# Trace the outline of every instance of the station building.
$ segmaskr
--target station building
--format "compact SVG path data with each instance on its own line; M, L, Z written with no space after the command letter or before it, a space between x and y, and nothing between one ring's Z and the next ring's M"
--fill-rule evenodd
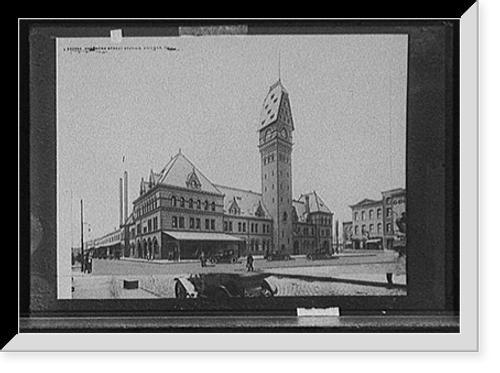
M123 257L178 260L198 258L202 252L206 255L231 249L238 257L249 254L262 255L278 251L293 255L305 255L319 250L332 252L333 235L332 224L333 214L317 192L303 193L297 200L293 200L292 177L292 153L293 147L292 134L295 129L288 92L279 80L270 87L263 104L258 124L258 148L261 155L261 193L213 183L199 168L179 150L159 172L150 171L149 176L140 182L139 195L133 202L133 210L123 225Z

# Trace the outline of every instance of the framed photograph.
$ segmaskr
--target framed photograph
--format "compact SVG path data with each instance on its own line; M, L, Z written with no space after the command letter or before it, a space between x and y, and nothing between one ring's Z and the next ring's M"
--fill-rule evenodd
M434 333L451 340L473 334L473 327L463 325L461 275L474 276L475 268L464 269L460 235L463 150L460 133L464 129L462 83L462 41L467 35L473 48L478 5L473 10L468 34L462 34L463 19L428 20L220 21L127 21L31 22L23 29L27 37L29 81L24 80L30 113L21 120L22 139L29 140L25 177L29 177L29 239L21 242L20 291L20 333L130 332L135 333L228 333L228 343L243 333L323 333L314 346L328 350L340 346L321 344L328 333L352 333L352 340L340 349L370 349L356 343L356 333L385 334ZM269 344L249 339L235 349L272 349ZM165 349L189 349L183 340ZM297 349L284 342L277 349ZM467 130L476 131L474 116ZM233 349L223 342L220 349Z

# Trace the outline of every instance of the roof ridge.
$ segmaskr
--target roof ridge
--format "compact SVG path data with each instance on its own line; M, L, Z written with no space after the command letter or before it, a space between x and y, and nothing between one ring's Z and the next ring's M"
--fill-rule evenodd
M252 193L257 195L262 196L262 193L255 192L251 190L247 190L230 186L226 186L221 184L214 184L215 186L225 188L234 190L248 193Z

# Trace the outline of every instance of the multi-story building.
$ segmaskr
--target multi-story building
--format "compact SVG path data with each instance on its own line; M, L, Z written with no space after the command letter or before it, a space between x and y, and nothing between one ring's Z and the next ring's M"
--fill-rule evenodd
M405 213L405 203L406 193L405 189L400 188L382 192L382 200L365 199L355 204L350 206L352 211L352 241L353 249L392 249L397 232L395 231L396 219L400 218L402 213Z
M259 148L261 156L261 193L212 183L181 151L170 159L166 166L159 172L151 170L147 179L141 179L139 196L133 201L133 211L121 228L126 230L123 255L141 258L158 258L175 260L197 258L204 252L206 256L215 251L231 249L240 256L249 253L257 255L278 251L290 254L307 254L320 249L331 252L333 243L332 220L333 214L316 192L303 194L295 202L292 197L292 136L294 125L288 93L279 79L269 90L263 104L258 124Z
M369 199L363 199L363 200L354 205L350 206L352 210L352 220L353 230L352 239L353 249L382 249L384 232L383 226L384 222L383 217L383 210L382 201L377 201Z

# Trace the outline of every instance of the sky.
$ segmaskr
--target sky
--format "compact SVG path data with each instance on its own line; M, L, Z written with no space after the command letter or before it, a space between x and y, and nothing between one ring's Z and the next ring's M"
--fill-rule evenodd
M61 247L79 246L80 232L80 199L84 203L85 240L100 237L119 226L119 180L125 170L128 174L129 213L134 199L138 197L140 178L148 178L150 170L160 171L179 150L189 159L214 183L260 192L260 154L258 150L258 123L261 107L270 86L280 78L288 92L295 126L292 160L293 190L294 198L314 190L320 195L340 222L351 220L350 205L366 198L381 199L381 191L405 186L406 137L407 35L226 36L151 38L125 38L118 44L107 38L57 38L57 126L58 240Z

